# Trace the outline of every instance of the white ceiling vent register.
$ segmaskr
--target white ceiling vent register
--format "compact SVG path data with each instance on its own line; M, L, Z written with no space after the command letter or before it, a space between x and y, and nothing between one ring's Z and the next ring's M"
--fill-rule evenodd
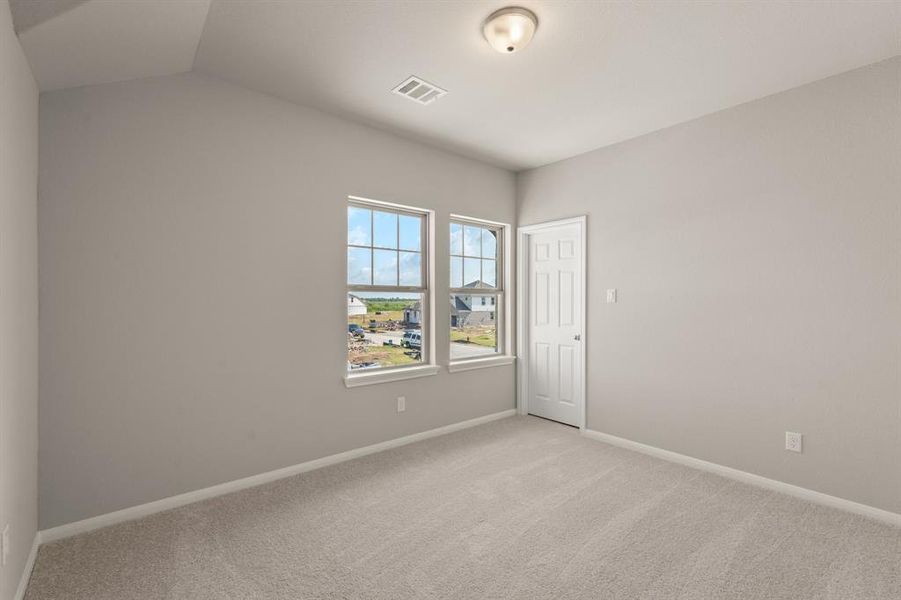
M418 103L427 105L439 98L447 93L447 91L416 76L411 76L395 87L392 91L396 94L403 96Z

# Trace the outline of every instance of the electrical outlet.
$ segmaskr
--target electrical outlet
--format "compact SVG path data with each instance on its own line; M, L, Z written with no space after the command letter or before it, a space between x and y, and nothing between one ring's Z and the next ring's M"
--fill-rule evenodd
M616 289L606 289L606 303L617 303L617 293Z
M800 453L802 452L802 441L803 437L802 434L793 432L785 432L785 449L789 451Z
M406 402L405 396L401 396L397 397L397 412L404 412L405 410L405 400Z
M6 565L8 559L8 555L10 550L10 525L6 524L2 531L2 536L0 536L0 546L2 546L2 550L0 550L0 555L2 555L2 565Z

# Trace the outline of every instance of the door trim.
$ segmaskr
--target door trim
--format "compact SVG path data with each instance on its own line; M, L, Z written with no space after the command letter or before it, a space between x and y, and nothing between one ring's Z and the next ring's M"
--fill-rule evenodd
M518 227L516 241L516 299L517 309L516 313L517 363L517 412L522 415L528 414L528 393L530 360L529 355L529 333L528 322L530 290L529 291L528 263L529 239L532 234L554 228L576 224L580 227L581 247L580 263L581 279L581 294L582 298L580 332L582 346L581 357L581 382L579 400L581 405L579 410L580 418L579 429L585 431L587 424L586 387L587 381L587 341L586 334L587 298L587 215Z

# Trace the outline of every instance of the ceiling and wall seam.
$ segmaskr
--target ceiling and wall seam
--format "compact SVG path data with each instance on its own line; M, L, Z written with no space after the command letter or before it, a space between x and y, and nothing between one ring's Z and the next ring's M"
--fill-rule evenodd
M204 22L200 30L194 50L193 57L191 63L191 71L194 71L199 49L208 25L213 0L210 0L207 6L206 14L204 18Z
M217 75L194 69L181 73L152 77L157 78L195 76L212 80L237 88L245 92L259 95L295 107L320 114L327 118L360 126L388 135L413 145L425 147L433 151L451 156L456 159L476 163L485 168L498 170L506 172L515 181L516 176L521 172L468 154L452 150L440 145L421 140L404 132L353 118L345 115L337 114L324 110L318 107L291 101L280 96L256 89ZM106 85L115 85L121 82L114 82ZM152 79L150 78L135 78L139 79Z

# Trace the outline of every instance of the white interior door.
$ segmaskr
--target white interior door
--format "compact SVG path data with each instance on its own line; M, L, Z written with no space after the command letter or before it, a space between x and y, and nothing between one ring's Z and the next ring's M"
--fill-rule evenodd
M582 335L583 293L582 227L580 222L544 228L529 234L528 277L529 300L528 343L528 413L574 426L582 425L583 345Z

